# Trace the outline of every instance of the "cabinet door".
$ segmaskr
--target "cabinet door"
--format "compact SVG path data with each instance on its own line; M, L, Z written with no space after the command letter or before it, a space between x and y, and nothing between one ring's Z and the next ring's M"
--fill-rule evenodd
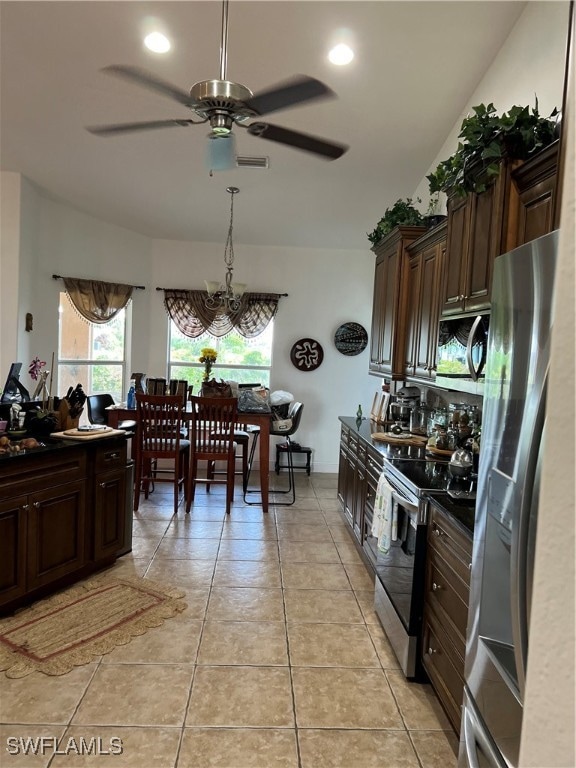
M27 496L22 496L0 503L0 606L26 593L26 514L28 506Z
M384 325L384 313L387 273L387 261L383 256L379 256L376 261L373 302L373 309L371 330L369 370L375 373L382 373L382 333Z
M468 196L464 198L453 198L448 201L448 217L447 256L445 268L444 291L444 297L442 311L443 317L463 311L464 303L464 294L463 289L466 273L470 231L470 216L471 208Z
M400 306L405 311L405 301L401 303L401 292L403 287L401 253L397 248L388 258L387 265L387 271L382 319L381 354L381 372L393 378L403 377L404 361L404 343L399 350L398 340L403 337L404 324L399 313Z
M83 480L58 486L29 495L28 528L27 590L45 585L81 568L86 563L85 548L85 483Z
M507 176L506 170L504 167L496 180L482 193L469 195L471 232L463 287L464 311L480 311L490 307L490 293L494 260L503 250L504 190Z
M415 374L420 378L430 378L434 377L440 304L439 291L440 277L445 251L445 243L437 243L424 251L421 255L422 264L421 270L420 319L416 341L415 364Z
M423 253L417 253L410 257L408 268L408 319L406 341L405 375L413 376L416 372L420 343L420 331L422 318L421 303L423 287L422 280Z
M115 555L124 543L126 506L126 476L125 467L96 475L95 481L94 506L94 546L93 559L98 560Z

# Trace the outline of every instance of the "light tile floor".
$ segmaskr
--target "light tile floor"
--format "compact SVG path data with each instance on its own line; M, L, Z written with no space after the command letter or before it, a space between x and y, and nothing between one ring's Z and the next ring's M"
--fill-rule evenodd
M56 678L36 673L21 679L0 678L0 764L5 768L33 766L56 768L107 767L174 768L454 768L458 741L430 686L406 682L372 607L373 580L358 554L338 507L335 475L297 475L297 503L292 507L273 507L265 517L259 507L243 505L239 488L230 518L226 519L222 487L213 487L209 496L200 488L190 515L173 515L171 488L153 493L135 515L133 550L108 570L110 574L138 575L186 589L187 610L93 663ZM110 747L112 737L122 740L122 755L56 755L49 744L39 755L8 754L9 736L61 738L60 745L101 738L101 753ZM271 482L286 482L272 475Z

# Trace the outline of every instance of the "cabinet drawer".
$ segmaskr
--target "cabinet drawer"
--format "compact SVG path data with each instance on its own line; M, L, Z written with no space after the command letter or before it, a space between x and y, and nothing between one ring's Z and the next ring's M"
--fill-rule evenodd
M428 561L426 579L426 600L434 611L441 619L446 620L446 628L453 640L455 646L463 661L465 654L465 645L468 609L468 586L438 557L433 554Z
M125 467L127 459L127 453L125 440L123 443L116 443L110 446L101 446L97 449L95 457L95 472L98 473L120 468Z
M3 461L0 473L0 497L5 499L22 494L27 494L60 484L82 479L86 477L86 449L67 448L51 453L39 453L35 455L28 455L9 462Z
M457 733L460 731L461 705L463 700L464 680L464 663L454 649L433 612L426 609L424 616L423 649L423 663L436 692L444 707Z
M449 517L432 506L429 530L429 544L432 551L436 551L442 558L456 573L464 583L469 585L472 554L472 540L463 533L455 524L450 521Z

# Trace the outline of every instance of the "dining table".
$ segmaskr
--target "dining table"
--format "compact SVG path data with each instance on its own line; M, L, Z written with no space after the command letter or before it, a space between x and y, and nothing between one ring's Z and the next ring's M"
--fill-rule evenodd
M265 413L237 412L237 425L248 425L260 427L259 452L259 478L263 512L268 514L269 508L269 472L270 450L269 444L270 430L270 413ZM106 408L108 415L108 426L116 429L121 421L129 419L138 421L137 409L129 409L124 405L111 405ZM191 410L187 409L183 413L183 421L189 421L192 416ZM132 450L132 458L136 462L137 441L135 439Z

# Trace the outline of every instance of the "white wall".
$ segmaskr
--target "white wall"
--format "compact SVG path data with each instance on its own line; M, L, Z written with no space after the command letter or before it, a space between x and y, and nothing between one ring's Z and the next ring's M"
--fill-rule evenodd
M575 308L576 156L576 70L572 67L568 115L564 123L568 131L566 168L562 202L559 256L557 268L554 325L552 338L547 410L547 430L539 511L530 635L530 654L528 662L525 706L520 758L520 764L528 768L571 768L576 765L574 726L576 720L575 661L576 656L575 595L576 532L574 468L576 464L575 437L575 420L576 384L575 379L576 319Z
M0 176L0 376L6 376L11 362L17 361L19 310L20 241L21 176L16 173L2 172Z
M556 106L559 110L562 105L569 6L568 2L553 2L529 2L494 61L462 109L461 114L427 172L432 172L441 161L447 159L456 149L462 120L471 112L473 106L493 102L499 114L505 112L515 105L534 107L537 96L539 113L547 117ZM420 197L426 205L429 198L428 183L425 176L411 197Z
M337 468L340 426L338 415L354 415L360 402L366 414L381 380L368 375L368 348L356 356L344 356L335 349L333 338L338 326L347 321L358 322L370 331L375 256L368 250L348 252L317 249L271 248L235 244L235 280L248 283L248 290L288 293L288 297L281 299L275 322L271 389L286 389L305 405L297 439L299 443L313 447L313 469L319 472L336 472ZM223 258L224 244L194 243L162 240L154 241L150 285L154 288L204 288L203 279L223 279L225 270ZM162 302L162 293L154 291L151 308L151 333L148 358L144 369L151 375L164 375L166 362L167 319ZM316 339L324 349L323 364L314 372L300 372L290 363L290 350L296 340L307 337Z

